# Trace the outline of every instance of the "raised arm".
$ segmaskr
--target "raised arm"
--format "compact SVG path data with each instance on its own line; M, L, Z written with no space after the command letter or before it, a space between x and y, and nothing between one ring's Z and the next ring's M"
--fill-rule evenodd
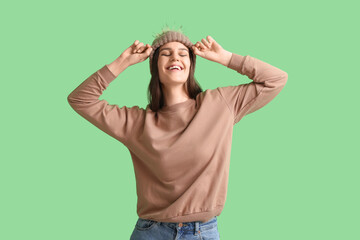
M138 108L127 108L126 106L119 108L119 105L111 105L105 100L99 100L99 98L108 86L116 77L119 74L126 69L126 64L119 59L116 59L113 63L104 66L90 76L68 95L67 100L71 107L80 115L98 128L121 142L125 144L128 133L129 134L134 118L138 113ZM114 72L111 71L109 66L111 66Z
M244 56L230 52L226 50L210 36L208 35L206 41L204 38L196 43L192 48L195 54L200 56L208 60L216 62L235 70L241 74L248 76L253 82L247 84L243 84L235 86L219 87L217 89L220 93L234 117L234 125L241 120L244 116L253 112L261 108L271 101L282 89L287 81L288 76L286 72L267 63L248 55Z
M238 54L232 53L229 61L227 67L236 71L244 75L253 80L253 82L234 86L221 87L217 88L227 104L234 117L234 125L238 122L246 115L256 111L267 104L278 95L285 85L288 78L288 74L282 70L260 60L248 55L244 56Z
M143 44L137 40L129 47L115 60L111 63L104 66L90 76L75 89L71 92L67 98L69 104L78 114L103 131L121 142L125 145L127 144L127 140L132 129L139 123L138 119L144 111L144 109L134 106L130 108L125 106L111 105L105 100L99 100L99 98L111 82L122 72L128 67L137 63L144 61L149 55L151 51L150 45L143 46Z

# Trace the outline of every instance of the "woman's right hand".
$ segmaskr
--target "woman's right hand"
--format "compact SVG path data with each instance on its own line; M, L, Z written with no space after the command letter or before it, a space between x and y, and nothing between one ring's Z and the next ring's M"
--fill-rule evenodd
M121 56L127 64L129 66L139 63L147 59L152 51L153 50L151 46L148 44L145 45L137 40L121 54Z

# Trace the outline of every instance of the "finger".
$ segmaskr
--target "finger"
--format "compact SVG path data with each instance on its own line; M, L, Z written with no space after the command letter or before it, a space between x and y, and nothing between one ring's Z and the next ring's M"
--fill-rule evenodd
M132 53L134 53L135 48L136 50L136 45L137 45L139 41L137 40L135 40L133 44L130 46Z
M137 53L143 53L144 51L148 51L149 48L151 53L152 49L150 45L149 44L145 44L147 45L140 47L137 51Z
M150 48L153 48L148 44L145 45L146 50Z
M153 50L152 45L151 47L148 43L147 45L147 51L151 51L150 52Z
M198 41L195 45L199 50L204 49L205 49L204 45L200 42Z
M216 42L209 34L207 37L207 41L208 40L210 44L214 42Z
M195 46L192 46L193 51L195 55L200 55L201 53L199 49L194 45Z
M145 51L146 48L147 50L147 46L143 46L139 48L138 52L143 53L141 52Z
M143 45L143 43L141 42L137 44L133 52L134 53L138 52L138 51Z
M151 54L149 53L151 53L153 49L149 44L148 47L146 50L146 54L149 55Z
M140 49L143 45L143 43L141 42L137 44L135 48L136 50L136 51Z
M137 40L132 44L131 48L132 46L133 53L134 51L137 47L138 45L139 47L139 42L140 44L139 40Z
M195 54L196 54L197 48L194 44L191 48L194 53Z
M204 45L208 48L210 48L210 45L204 38L201 40Z
M136 52L137 53L141 53L143 51L144 47L141 47L137 49Z

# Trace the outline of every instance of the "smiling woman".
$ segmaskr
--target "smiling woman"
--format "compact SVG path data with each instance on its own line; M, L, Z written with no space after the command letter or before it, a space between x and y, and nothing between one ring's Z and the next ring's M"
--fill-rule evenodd
M180 31L168 30L158 35L152 44L153 50L149 57L151 75L151 79L148 88L148 98L149 102L148 107L155 112L166 106L170 106L179 103L184 102L190 99L195 99L198 93L202 92L202 88L196 80L194 76L196 60L196 55L194 54L192 49L193 43L184 35ZM182 69L176 70L168 68L172 66L178 66Z
M155 39L152 45L142 43L137 40L121 54L119 58L92 74L68 96L68 102L74 110L94 125L126 146L130 152L135 173L137 198L137 213L139 217L131 237L132 240L212 239L219 240L220 236L217 227L217 218L223 210L227 195L233 128L243 117L265 106L281 91L287 81L287 73L267 63L248 55L244 56L226 51L210 36L193 45L185 35L177 31L166 31ZM149 86L150 103L145 109L138 106L129 107L110 104L104 99L99 99L103 92L116 77L129 66L146 60L149 56L151 79ZM196 59L195 55L219 63L240 74L245 75L254 81L250 83L228 86L202 91L194 77Z
M160 47L159 54L161 51L157 64L161 89L163 96L164 102L164 106L169 106L181 102L185 101L191 97L189 97L186 83L189 77L190 64L191 64L189 55L188 51L184 50L185 45L179 42L169 42ZM178 66L178 68L168 69L175 66Z

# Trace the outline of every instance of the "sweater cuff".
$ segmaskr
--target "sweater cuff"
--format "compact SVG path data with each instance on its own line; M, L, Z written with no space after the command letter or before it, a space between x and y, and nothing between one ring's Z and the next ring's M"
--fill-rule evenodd
M116 77L110 70L106 64L105 66L103 66L100 70L99 68L98 73L103 80L105 80L109 85Z
M235 70L240 73L245 60L246 56L244 56L234 53L233 52L231 58L227 67L231 69Z

